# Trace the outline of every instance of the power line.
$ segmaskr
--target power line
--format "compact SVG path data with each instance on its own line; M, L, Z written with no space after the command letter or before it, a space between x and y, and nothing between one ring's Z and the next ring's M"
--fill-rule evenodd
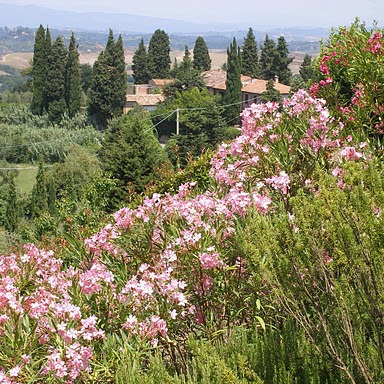
M243 103L243 100L238 102L224 105L210 107L188 108L178 108L174 110L170 113L163 119L145 131L144 133L148 132L163 122L171 116L178 111L185 111L204 110L211 109L224 108L235 105L239 105ZM41 142L32 142L21 144L4 146L0 147L0 149L12 148L16 148L31 145L36 145L43 144L52 143L64 140L68 140L65 138L60 138L52 140ZM141 120L144 121L150 120L166 115L166 113L149 117ZM96 131L99 132L104 132L108 130L108 128L104 128L106 129ZM256 97L247 100L252 101L259 99ZM69 141L69 143L77 143L74 141Z

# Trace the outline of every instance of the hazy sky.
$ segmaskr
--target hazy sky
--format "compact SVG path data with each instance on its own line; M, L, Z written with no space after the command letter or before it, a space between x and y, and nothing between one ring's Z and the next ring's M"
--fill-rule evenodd
M55 9L82 11L99 11L115 13L123 13L177 19L202 23L244 23L251 26L275 25L286 26L331 26L336 27L350 24L356 17L370 25L375 19L380 26L384 25L384 0L318 0L314 1L294 0L199 0L178 1L174 0L33 0L0 0L0 3L8 3L24 5L31 4L43 6Z

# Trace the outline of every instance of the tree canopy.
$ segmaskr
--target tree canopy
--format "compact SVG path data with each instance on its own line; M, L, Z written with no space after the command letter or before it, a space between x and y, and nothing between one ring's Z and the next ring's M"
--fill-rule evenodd
M148 67L148 56L144 42L142 37L139 45L133 56L132 63L133 61L132 68L133 74L132 74L135 84L147 84L150 78Z
M209 51L205 41L200 35L196 40L195 43L193 51L193 68L201 72L202 71L206 71L211 69L211 59L209 53Z
M252 28L249 28L247 35L244 40L244 44L243 44L241 52L242 66L242 74L254 78L258 78L260 75L260 67L257 48L257 44L255 38Z
M169 37L164 30L157 29L151 37L149 44L148 51L148 67L151 78L168 78L170 74L171 65L170 52L170 42Z
M114 39L112 30L110 30L107 43L105 50L101 52L93 67L92 76L92 83L89 96L89 113L94 119L97 126L104 128L109 120L122 114L126 95L127 82L123 44L121 34L116 43Z

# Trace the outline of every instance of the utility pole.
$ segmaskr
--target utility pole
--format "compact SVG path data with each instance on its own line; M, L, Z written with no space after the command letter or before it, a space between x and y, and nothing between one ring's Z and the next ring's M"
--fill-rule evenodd
M176 135L179 135L179 108L177 108L176 111Z

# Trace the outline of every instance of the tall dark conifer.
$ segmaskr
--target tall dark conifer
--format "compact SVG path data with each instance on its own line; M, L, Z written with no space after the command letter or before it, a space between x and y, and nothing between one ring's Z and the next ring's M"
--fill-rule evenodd
M307 82L314 77L314 70L312 67L312 60L310 55L306 54L300 67L299 72L301 77L304 82Z
M44 27L40 25L36 32L34 47L34 52L32 66L32 98L31 109L33 114L40 115L44 112L45 86L47 66L46 45L46 36Z
M9 177L8 193L6 201L6 208L4 220L4 227L7 232L15 232L17 229L19 221L19 211L17 197L16 188L14 179L14 175L10 172Z
M261 70L261 74L263 78L267 80L275 78L276 72L275 66L276 62L276 45L273 39L271 39L266 35L261 51L260 60Z
M67 57L68 52L61 37L57 37L52 46L52 51L48 58L48 70L46 76L46 86L47 108L49 116L52 121L58 121L66 111L65 88L65 80Z
M227 119L227 124L237 124L239 121L241 98L242 83L241 82L241 56L240 49L237 45L236 39L233 37L233 41L230 46L227 50L227 67L226 90L223 100L224 104L228 105L225 110L225 114Z
M250 77L257 78L260 76L260 67L258 55L256 39L252 29L250 27L246 37L244 40L244 43L242 49L242 74Z
M31 214L33 218L38 217L44 212L48 210L48 193L46 180L46 176L44 168L43 162L40 158L38 166L38 171L36 177L36 183L32 189L31 210Z
M113 117L118 117L122 115L125 102L126 98L127 86L127 78L125 58L124 51L123 40L120 34L115 45L113 60L113 73L112 77L113 85L114 101L112 107L112 111Z
M150 40L148 50L148 63L149 73L151 78L160 78L158 79L168 78L170 75L171 62L170 55L170 42L169 37L165 31L159 29L155 31Z
M95 120L96 125L102 128L106 126L109 119L122 115L126 94L126 86L127 88L123 43L120 35L116 43L113 37L113 32L110 30L107 44L105 50L101 52L93 67L92 74L92 83L89 96L90 101L89 106L89 113Z
M142 38L139 44L138 48L135 52L132 60L133 62L132 69L133 73L132 75L134 79L135 84L147 84L150 78L148 70L148 57L143 38Z
M72 33L68 50L68 57L66 65L65 92L65 96L68 114L71 117L75 116L80 110L82 93L81 80L80 66L78 49L75 38L73 33Z
M193 51L193 68L201 72L202 71L206 71L211 69L211 59L210 57L208 48L205 41L202 37L199 36L195 41L195 45Z
M280 83L288 85L290 84L290 80L292 76L292 73L289 66L293 59L288 57L289 52L287 43L283 35L278 38L276 50L275 61L274 65L275 69L275 75L277 75Z

